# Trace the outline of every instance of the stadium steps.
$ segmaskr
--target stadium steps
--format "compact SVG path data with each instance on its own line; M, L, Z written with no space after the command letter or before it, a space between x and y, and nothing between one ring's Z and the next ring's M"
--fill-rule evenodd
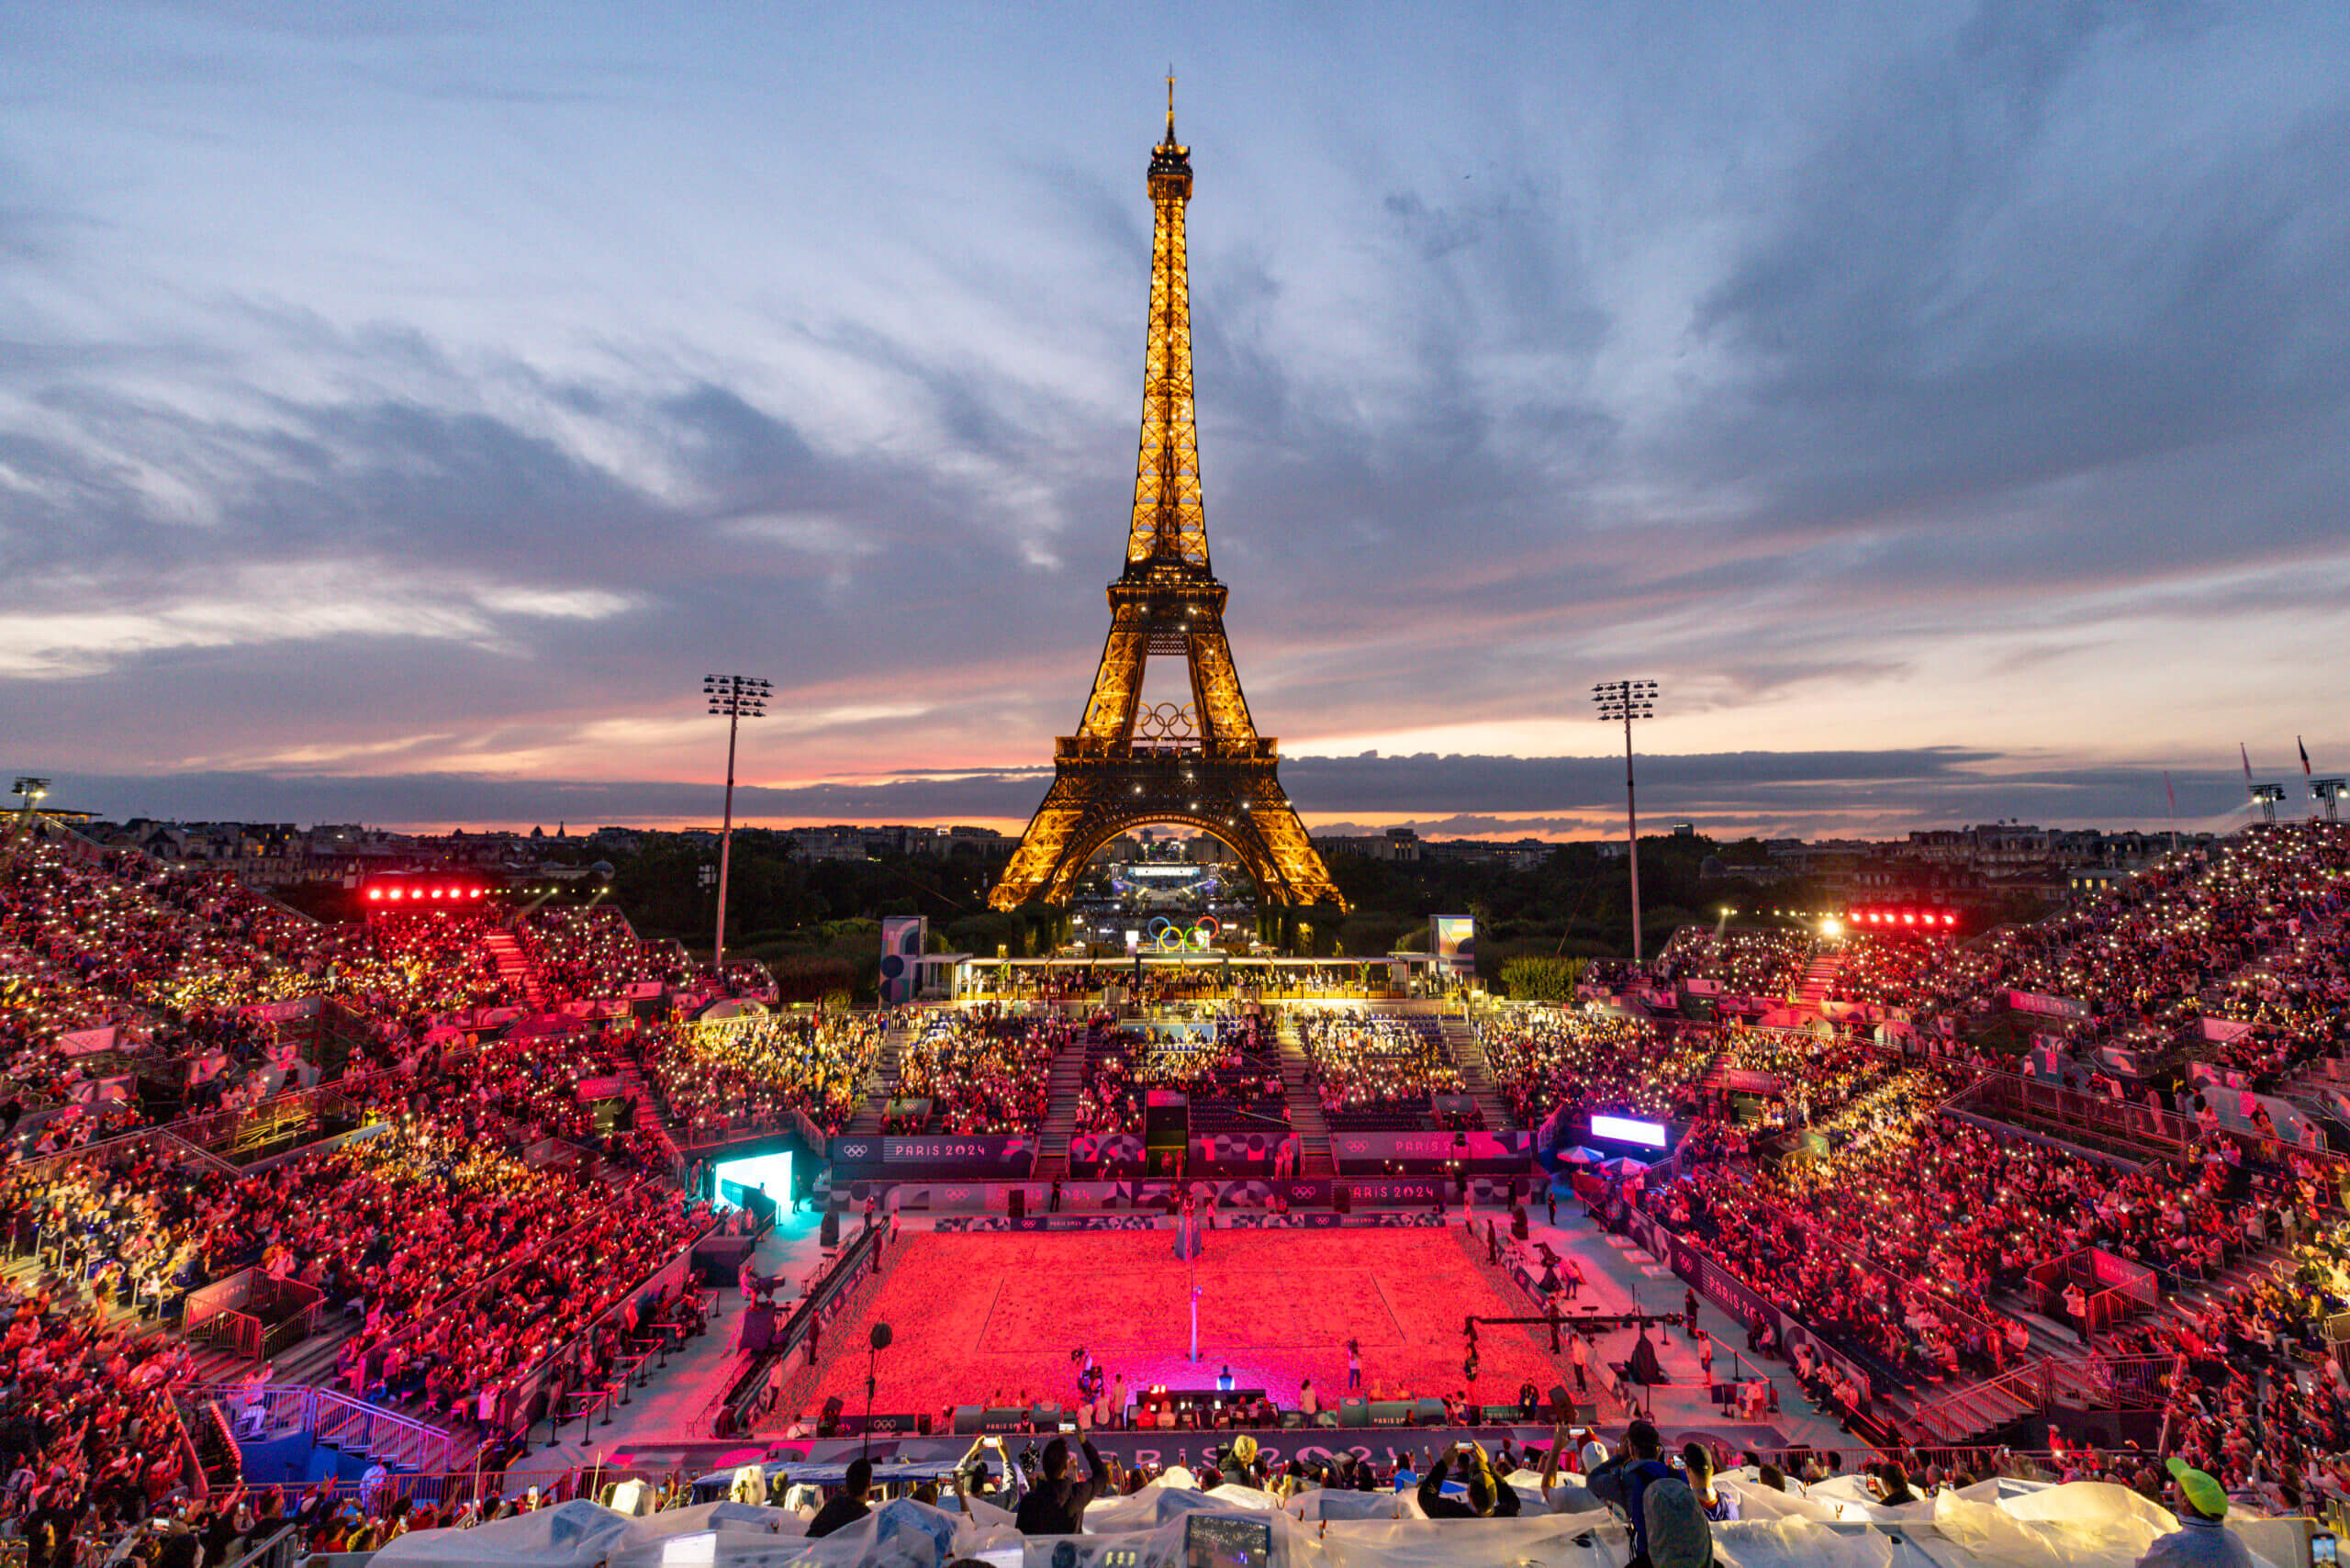
M1298 1175L1306 1178L1330 1178L1337 1175L1329 1126L1320 1099L1307 1079L1307 1056L1291 1014L1283 1009L1275 1028L1283 1092L1292 1129L1298 1139L1301 1159Z
M494 928L483 935L483 946L489 954L502 981L526 999L533 1011L544 1011L546 1006L545 991L537 967L527 956L511 932L501 928Z
M1696 1085L1701 1092L1711 1092L1727 1088L1729 1083L1728 1074L1736 1070L1729 1052L1717 1052L1707 1062L1705 1072L1699 1076Z
M685 1158L652 1087L643 1077L637 1062L623 1058L615 1064L611 1076L620 1081L632 1100L633 1114L632 1126L639 1130L653 1134L666 1150L674 1167L683 1170Z
M2271 1243L2240 1255L2209 1280L2188 1283L2183 1290L2162 1300L2157 1316L2160 1320L2185 1323L2214 1299L2232 1294L2251 1284L2266 1280L2292 1266L2290 1246Z
M1995 1133L2010 1128L2027 1130L2083 1159L2137 1170L2145 1168L2151 1152L2144 1145L2128 1137L2111 1135L2069 1123L2057 1114L2033 1109L2002 1106L1996 1112L1953 1107L1948 1114Z
M1811 959L1800 984L1797 999L1806 1006L1817 1007L1824 1003L1831 994L1844 962L1844 956L1841 949L1817 953Z
M1934 1388L1927 1397L1914 1401L1898 1394L1886 1402L1903 1431L1934 1443L1963 1445L1998 1429L2018 1417L2042 1408L2035 1378L2012 1374L1950 1387Z
M1464 1089L1476 1102L1487 1131L1515 1131L1516 1122L1499 1092L1483 1047L1467 1020L1447 1015L1439 1019L1443 1041L1460 1072Z
M2330 1057L2318 1057L2297 1066L2275 1091L2316 1125L2333 1151L2350 1151L2350 1121L2346 1121L2332 1096L2350 1097L2350 1063Z
M1038 1130L1038 1156L1033 1176L1041 1181L1068 1175L1069 1148L1075 1129L1079 1099L1084 1083L1089 1047L1094 1036L1091 1027L1059 1045L1049 1070L1047 1110Z
M864 1086L864 1101L844 1132L854 1136L872 1136L881 1132L884 1109L897 1084L901 1053L913 1037L912 1029L894 1020L885 1031Z

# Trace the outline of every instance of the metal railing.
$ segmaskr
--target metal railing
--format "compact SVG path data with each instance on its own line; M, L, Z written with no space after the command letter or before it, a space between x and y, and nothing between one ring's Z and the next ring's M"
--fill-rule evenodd
M322 1386L263 1383L223 1383L194 1386L183 1392L192 1398L218 1398L236 1431L272 1435L304 1432L320 1443L378 1459L387 1465L414 1470L451 1470L472 1438Z
M1953 1111L1969 1111L1997 1119L2021 1116L2056 1123L2060 1128L2083 1132L2126 1148L2141 1149L2148 1160L2177 1159L2186 1153L2198 1136L2194 1123L2175 1114L2119 1098L2071 1089L2011 1073L1978 1069L1979 1078L1949 1103Z

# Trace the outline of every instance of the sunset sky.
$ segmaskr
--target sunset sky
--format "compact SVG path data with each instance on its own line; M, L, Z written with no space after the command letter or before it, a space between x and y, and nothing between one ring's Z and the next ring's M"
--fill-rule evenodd
M699 694L706 671L771 678L777 713L744 734L753 820L1021 821L1084 700L1122 555L1139 407L1150 215L1143 177L1170 61L1197 180L1189 230L1208 528L1242 681L1308 821L1507 834L1602 832L1621 810L1621 742L1589 715L1595 680L1660 679L1660 716L1640 730L1643 812L1725 833L1872 833L1988 819L2165 825L2167 769L2185 827L2244 820L2238 744L2307 811L2296 736L2322 774L2350 769L2350 6L2156 4L684 6L218 1L6 7L0 59L0 767L56 778L52 803L108 812L464 825L713 821L725 739Z

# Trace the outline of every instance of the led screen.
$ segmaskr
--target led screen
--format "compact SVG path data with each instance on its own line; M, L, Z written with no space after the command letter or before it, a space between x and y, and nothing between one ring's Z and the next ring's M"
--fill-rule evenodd
M1663 1125L1603 1114L1594 1114L1591 1118L1590 1133L1594 1138L1635 1144L1662 1150L1666 1148L1668 1141L1667 1130Z
M791 1193L791 1153L788 1151L719 1162L714 1169L720 1201L729 1206L742 1207L742 1193L755 1190L764 1185L767 1194L778 1207L788 1207ZM729 1192L730 1183L736 1191Z

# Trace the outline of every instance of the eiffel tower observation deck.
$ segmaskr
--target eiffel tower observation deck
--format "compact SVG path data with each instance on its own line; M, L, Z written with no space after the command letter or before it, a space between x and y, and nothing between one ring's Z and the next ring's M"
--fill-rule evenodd
M1255 881L1260 909L1344 903L1279 781L1277 742L1256 732L1222 622L1228 591L1212 572L1196 434L1184 220L1193 180L1188 148L1175 139L1171 76L1165 138L1152 151L1147 180L1155 217L1141 432L1125 570L1107 588L1112 624L1078 732L1057 740L1055 780L990 900L1007 911L1031 901L1063 903L1081 869L1102 846L1134 826L1171 823L1211 834L1229 846ZM1143 702L1145 669L1152 658L1182 659L1188 674L1187 701Z

